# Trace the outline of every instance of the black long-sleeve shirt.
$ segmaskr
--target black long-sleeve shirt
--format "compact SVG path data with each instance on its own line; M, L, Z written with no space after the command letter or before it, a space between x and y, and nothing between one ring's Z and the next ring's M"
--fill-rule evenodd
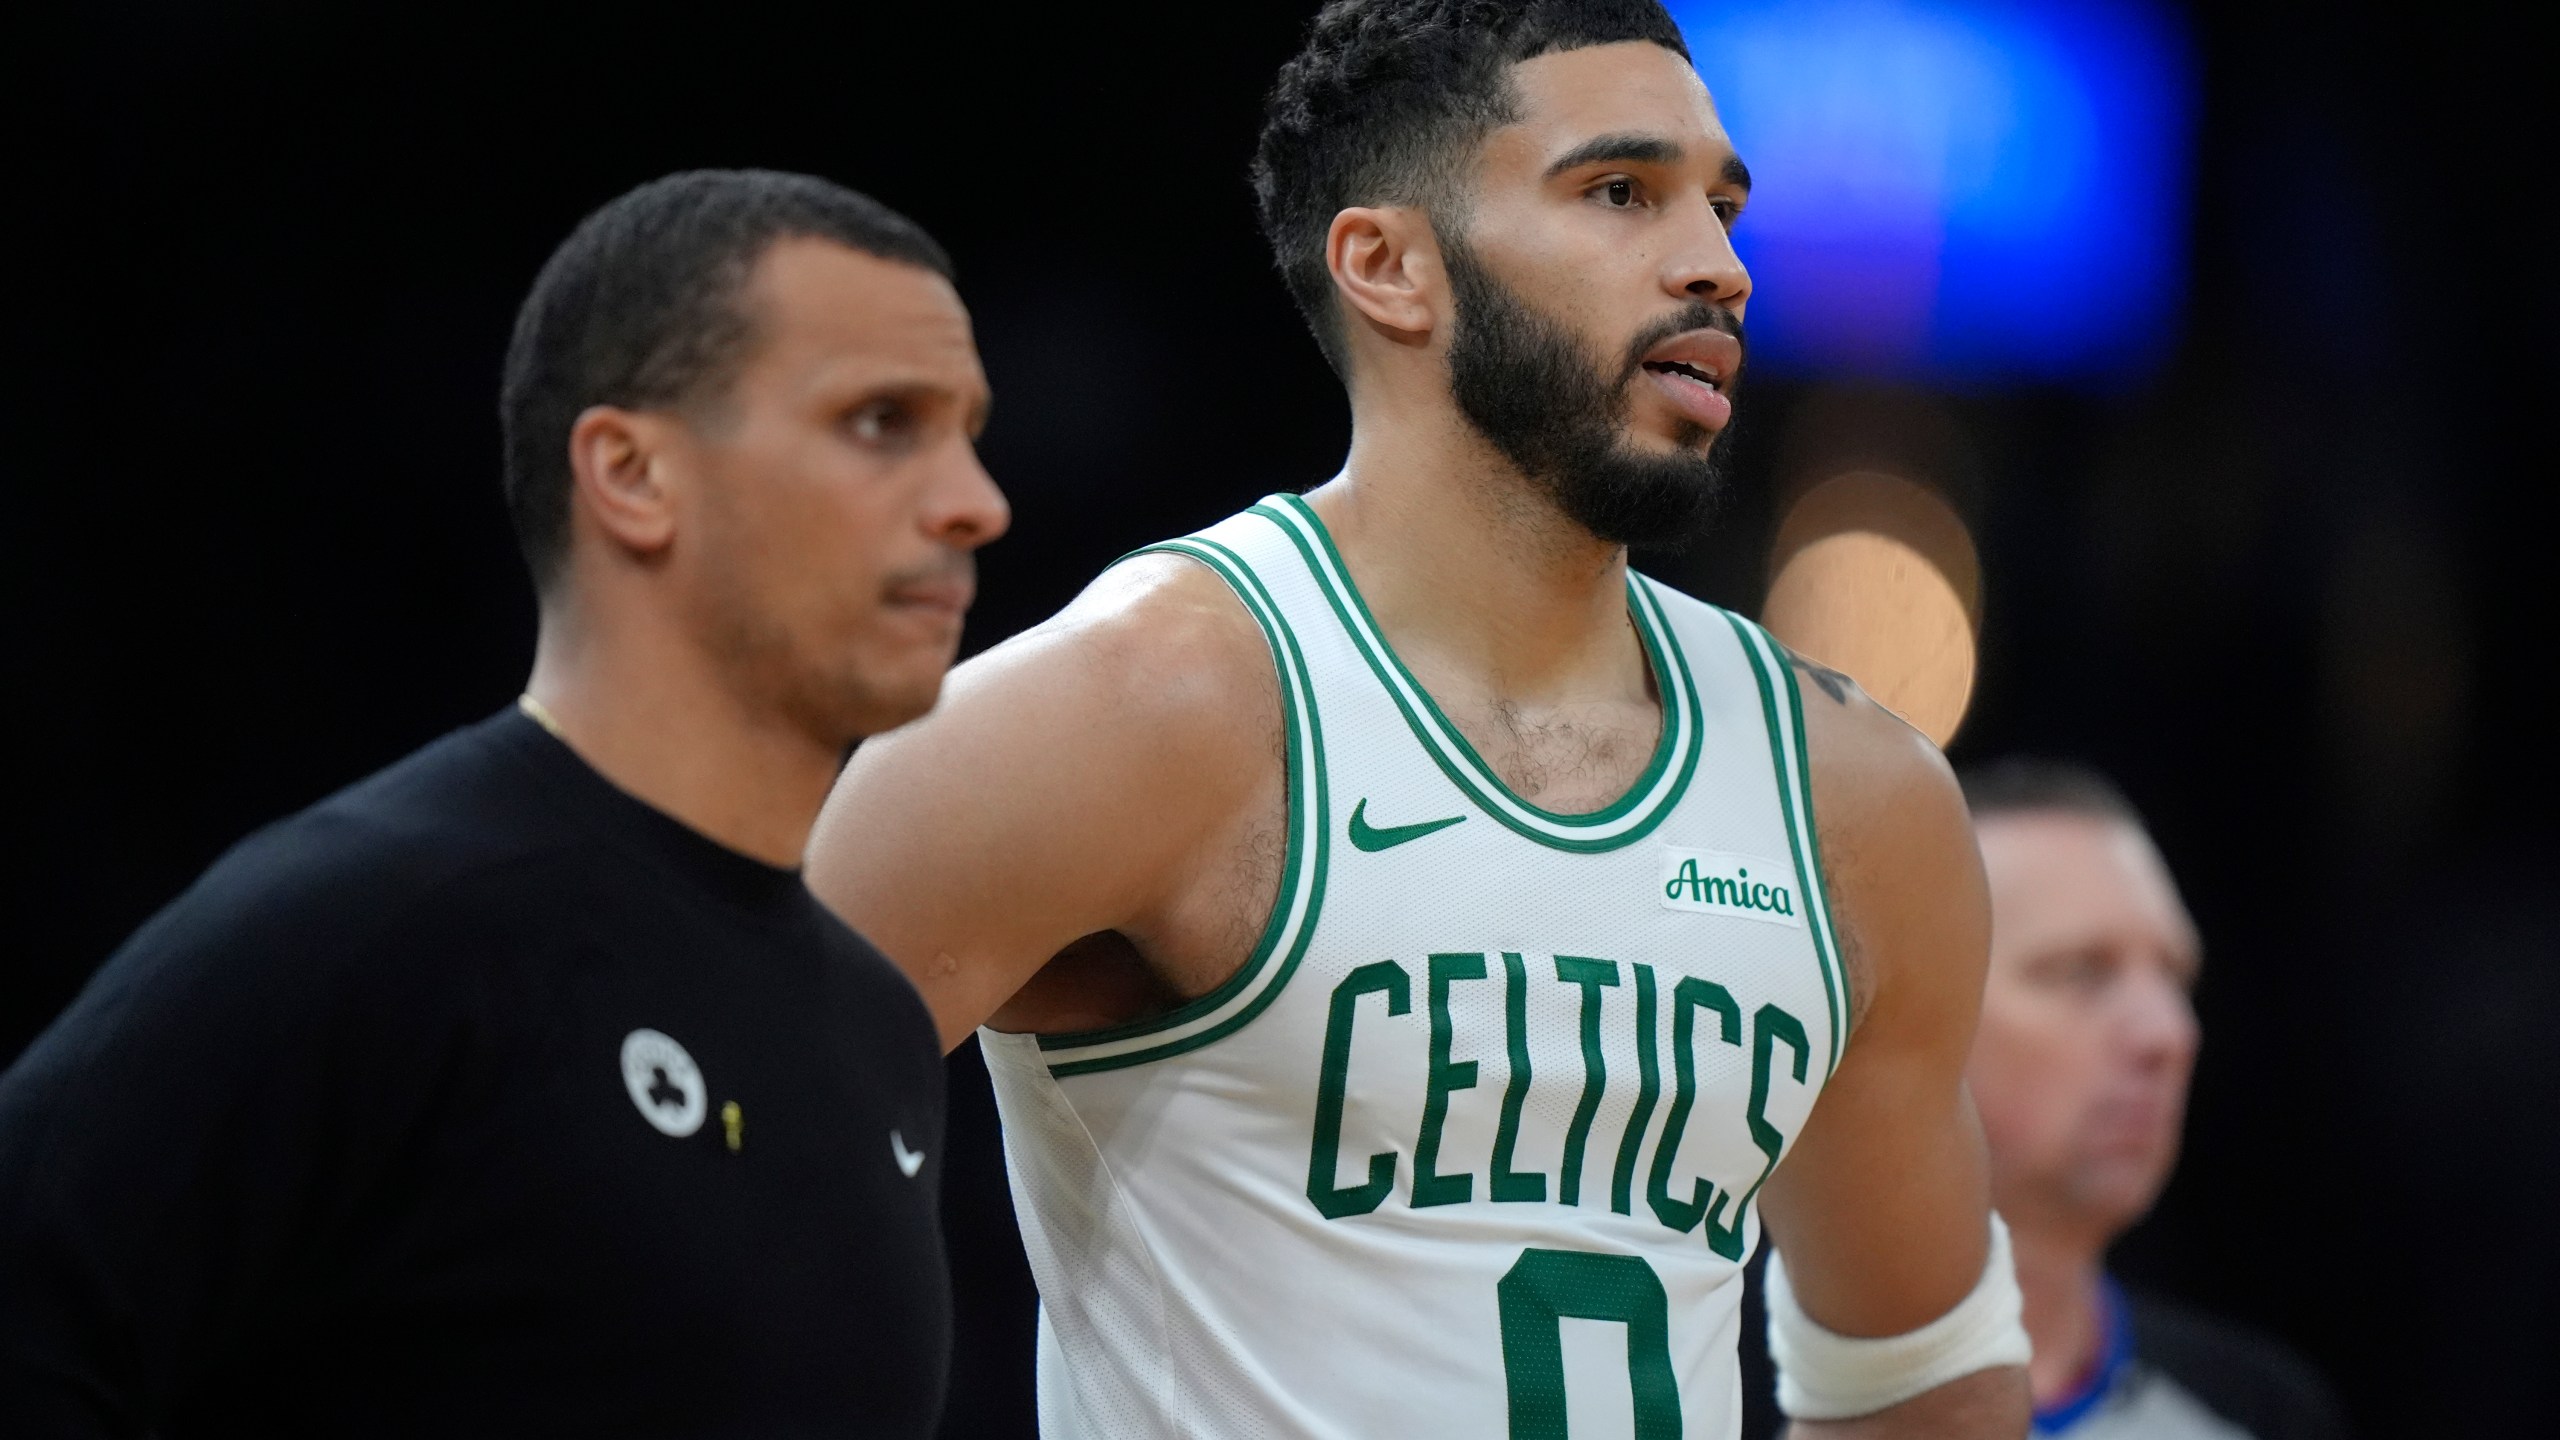
M616 788L512 710L462 731L239 845L127 943L0 1082L0 1433L11 1435L929 1435L938 1412L950 1341L948 1283L936 1216L943 1120L942 1072L931 1019L902 975L816 903L797 877L725 849Z

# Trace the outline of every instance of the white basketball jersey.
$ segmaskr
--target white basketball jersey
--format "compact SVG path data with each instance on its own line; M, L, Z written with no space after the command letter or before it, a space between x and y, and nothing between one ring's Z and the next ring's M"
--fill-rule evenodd
M1817 867L1797 690L1773 643L1751 623L1631 575L1627 603L1657 680L1665 723L1652 762L1621 801L1589 815L1551 814L1513 794L1402 668L1310 507L1285 494L1159 550L1193 557L1226 580L1269 638L1286 720L1289 837L1278 900L1253 952L1230 982L1169 1014L1107 1030L1052 1036L981 1034L1002 1112L1013 1192L1042 1301L1038 1393L1048 1440L1242 1440L1246 1437L1732 1437L1740 1425L1735 1350L1744 1261L1758 1240L1754 1197L1805 1121L1844 1041L1846 996Z

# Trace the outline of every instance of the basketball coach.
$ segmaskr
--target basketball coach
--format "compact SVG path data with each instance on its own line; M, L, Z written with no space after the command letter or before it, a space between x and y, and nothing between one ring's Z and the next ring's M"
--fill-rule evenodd
M849 746L932 706L972 592L971 552L1004 530L1007 506L974 455L987 388L944 252L916 225L864 196L807 176L738 171L682 173L639 187L587 218L547 263L520 311L503 374L506 498L541 601L536 660L522 701L243 841L133 937L0 1082L0 1435L930 1435L948 1362L950 1304L935 1212L943 1111L940 1049L924 1007L899 973L810 898L797 870L805 837Z

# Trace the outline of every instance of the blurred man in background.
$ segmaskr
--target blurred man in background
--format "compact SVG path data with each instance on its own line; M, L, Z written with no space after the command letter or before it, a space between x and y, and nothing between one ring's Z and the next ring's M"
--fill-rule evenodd
M1968 1079L1990 1143L1995 1204L2010 1226L2034 1354L2030 1367L2038 1434L2097 1440L2322 1440L2345 1433L2334 1402L2320 1377L2278 1343L2187 1308L2128 1295L2104 1270L2107 1247L2149 1210L2173 1170L2200 1028L2189 997L2200 971L2201 944L2175 884L2136 811L2111 783L2088 769L2052 762L2011 759L1961 776L1988 873L1993 909L1992 960Z
M946 257L919 227L868 198L809 176L733 171L671 175L605 205L553 254L519 313L502 388L508 502L541 603L534 671L522 700L240 844L130 940L0 1083L0 1435L931 1435L941 1403L951 1308L936 1211L944 1082L931 1020L908 982L809 896L795 867L846 748L933 705L971 594L970 552L1005 528L1007 509L973 452L987 388Z

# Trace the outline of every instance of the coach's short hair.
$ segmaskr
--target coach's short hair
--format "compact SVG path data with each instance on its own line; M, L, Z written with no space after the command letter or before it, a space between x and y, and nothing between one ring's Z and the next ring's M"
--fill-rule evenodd
M1488 132L1519 117L1509 67L1549 52L1631 41L1653 42L1688 58L1685 41L1659 0L1335 0L1316 16L1306 46L1283 67L1269 99L1251 175L1261 225L1284 281L1336 373L1348 375L1342 327L1323 247L1334 216L1347 206L1391 204L1420 206L1440 224L1460 223L1465 165Z
M2012 756L1958 769L1958 780L1972 816L1978 821L1994 815L2036 812L2055 812L2126 823L2138 829L2147 829L2140 811L2116 784L2095 768L2076 761L2032 756Z
M776 240L811 236L951 278L951 263L942 248L916 223L863 194L818 177L765 170L698 170L667 175L624 193L587 216L545 263L517 315L504 366L500 403L505 492L517 538L539 589L554 581L567 554L570 487L569 434L579 414L594 404L658 410L724 395L754 339L753 321L738 299L756 262Z

